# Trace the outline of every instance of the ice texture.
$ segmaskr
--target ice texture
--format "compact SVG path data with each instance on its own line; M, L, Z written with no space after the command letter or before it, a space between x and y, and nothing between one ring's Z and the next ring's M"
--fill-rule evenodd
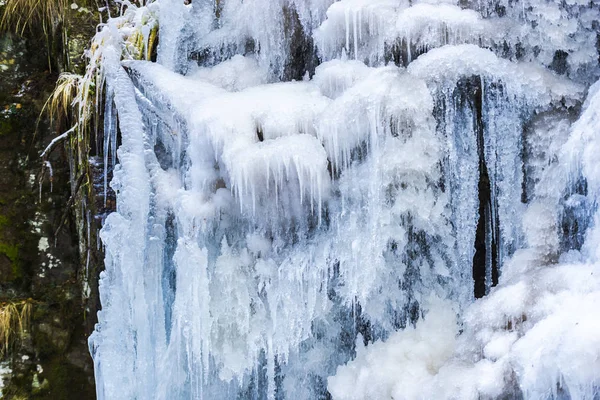
M488 297L478 300L467 309L463 318L463 330L459 335L452 308L436 305L416 326L393 334L386 342L379 342L358 351L354 361L338 368L336 375L329 378L329 388L335 399L416 399L425 398L448 399L468 399L509 397L594 399L598 394L600 344L597 333L599 328L596 308L600 300L600 283L597 277L598 264L564 264L556 266L540 266L528 251L522 251L511 261L504 275L515 274L501 282Z
M384 0L196 0L191 3L157 0L144 5L123 4L121 13L100 26L89 53L88 77L98 74L104 84L104 165L116 166L110 186L116 191L117 210L107 218L101 232L106 269L100 277L101 310L90 343L99 399L321 399L458 399L503 398L595 400L599 395L600 217L597 208L600 185L600 89L596 42L600 6L586 1L506 0L469 2ZM157 62L132 44L159 26Z
M329 60L345 55L357 60L375 63L381 58L384 51L386 32L394 23L394 17L398 9L404 5L404 1L392 0L342 0L331 5L327 11L327 18L316 31L314 35L319 49L324 59Z

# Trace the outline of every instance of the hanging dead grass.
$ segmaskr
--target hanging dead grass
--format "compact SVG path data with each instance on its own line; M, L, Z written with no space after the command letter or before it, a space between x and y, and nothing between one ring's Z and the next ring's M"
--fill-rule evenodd
M5 302L0 304L0 357L4 357L14 346L22 340L29 331L31 322L32 309L34 301L31 299L15 302Z
M53 33L56 29L64 20L68 5L67 0L6 0L0 23L0 30L14 32L22 36L26 30L35 27L41 27L45 35Z
M68 114L71 109L73 101L77 93L79 83L81 79L81 76L77 74L67 73L62 73L59 77L53 91L45 103L41 113L47 112L51 120L59 119Z

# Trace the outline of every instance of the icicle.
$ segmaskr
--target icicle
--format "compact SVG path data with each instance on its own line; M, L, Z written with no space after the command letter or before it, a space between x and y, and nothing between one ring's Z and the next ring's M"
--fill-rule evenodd
M359 27L358 26L358 15L356 15L360 12L359 10L354 12L353 13L352 17L353 21L353 26L354 46L354 51L355 59L358 60L358 31Z

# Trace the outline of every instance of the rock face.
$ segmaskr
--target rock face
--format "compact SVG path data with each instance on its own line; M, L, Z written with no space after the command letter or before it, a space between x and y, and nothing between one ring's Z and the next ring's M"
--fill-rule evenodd
M63 147L59 145L50 157L51 169L46 168L40 185L41 162L39 154L56 134L47 120L41 120L36 130L36 121L45 101L57 78L56 65L50 73L43 40L18 39L3 33L0 37L0 302L3 308L10 304L31 304L30 326L17 335L0 363L0 398L5 399L91 399L95 397L92 365L87 346L87 337L94 322L96 311L87 301L82 283L86 273L86 264L80 261L76 225L67 205L70 197L69 166Z

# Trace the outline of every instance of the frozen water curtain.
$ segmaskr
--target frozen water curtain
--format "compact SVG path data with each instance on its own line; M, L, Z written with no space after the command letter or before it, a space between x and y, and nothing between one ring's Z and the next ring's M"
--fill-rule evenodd
M91 73L102 77L105 169L113 171L109 185L116 192L117 210L107 218L100 233L106 256L100 287L102 310L89 346L94 360L99 400L198 399L599 399L600 393L600 235L597 202L600 191L600 108L599 79L600 4L592 0L192 0L158 0L142 4L119 1L119 13L101 26L89 53Z

